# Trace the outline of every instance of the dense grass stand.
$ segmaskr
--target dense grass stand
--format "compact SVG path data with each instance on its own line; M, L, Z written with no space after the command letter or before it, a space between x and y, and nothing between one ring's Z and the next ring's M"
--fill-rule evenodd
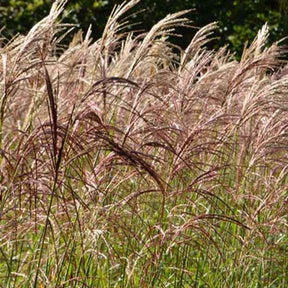
M122 16L139 1L125 2L113 10L101 39L94 41L90 38L91 29L85 35L80 31L76 33L68 48L60 44L72 27L58 21L66 1L55 1L48 16L33 27L26 36L19 35L10 40L1 39L0 84L1 97L0 116L0 175L1 179L0 226L0 287L250 287L288 287L287 235L288 139L288 72L280 58L287 52L277 43L267 48L268 26L264 26L251 45L245 48L241 59L238 63L225 47L217 51L208 51L205 47L217 25L213 23L199 30L185 51L169 43L169 38L178 26L190 26L185 11L169 15L146 33L127 32L128 20Z

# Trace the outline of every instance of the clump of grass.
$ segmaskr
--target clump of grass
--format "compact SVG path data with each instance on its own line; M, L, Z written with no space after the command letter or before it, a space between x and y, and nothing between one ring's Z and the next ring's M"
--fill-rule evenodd
M250 46L245 48L241 59L238 63L224 46L218 51L209 51L205 47L217 25L213 23L199 30L185 51L170 44L169 39L177 27L191 25L184 11L169 15L144 34L126 33L127 20L121 21L122 16L139 1L124 2L113 10L101 39L95 41L90 38L90 30L85 34L77 32L71 44L63 50L61 43L70 27L57 22L66 1L60 0L54 3L48 16L33 27L26 36L19 35L9 41L2 40L1 47L0 79L1 101L0 113L1 183L0 224L0 282L3 287L287 287L287 202L288 79L282 57L287 51L277 43L267 48L268 26L264 26Z

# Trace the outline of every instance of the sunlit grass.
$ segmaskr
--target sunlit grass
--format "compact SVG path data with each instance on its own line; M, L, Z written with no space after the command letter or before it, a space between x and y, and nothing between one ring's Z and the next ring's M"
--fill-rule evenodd
M287 205L288 81L285 64L281 60L286 51L278 43L266 48L268 29L265 25L250 46L244 50L241 62L236 62L225 48L215 51L209 51L204 47L217 25L213 23L199 30L185 51L171 45L168 40L176 27L191 24L185 16L189 11L169 15L145 34L124 33L127 24L119 19L139 1L130 1L115 8L100 39L96 41L90 39L90 30L84 35L78 32L67 49L63 50L61 41L69 27L58 22L66 1L55 1L49 15L39 23L25 36L18 36L10 41L2 40L0 70L1 107L0 112L1 156L0 160L1 184L0 223L0 287L260 287L287 287Z

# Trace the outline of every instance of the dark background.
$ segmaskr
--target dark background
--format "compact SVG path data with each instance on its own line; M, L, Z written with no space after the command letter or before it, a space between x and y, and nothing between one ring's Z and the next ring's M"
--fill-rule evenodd
M270 28L270 43L281 39L288 36L288 31L287 0L156 0L143 0L130 12L134 12L145 8L145 11L137 15L135 19L131 19L132 22L141 22L133 29L142 29L147 30L155 23L162 18L171 13L186 9L196 9L188 15L192 21L194 26L201 27L212 22L217 21L219 25L219 31L215 34L219 38L213 41L210 48L216 48L228 44L231 50L239 57L246 41L251 42L260 28L267 22ZM2 33L5 37L10 38L18 32L25 33L38 21L47 15L51 6L52 0L0 0L0 27L5 27ZM64 21L67 22L77 24L85 31L91 22L93 29L93 37L96 39L100 37L108 17L114 5L123 2L120 0L109 0L105 1L85 0L69 0L64 15ZM188 44L196 30L186 29L182 29L179 33L183 33L183 38L175 40L178 44L184 48Z

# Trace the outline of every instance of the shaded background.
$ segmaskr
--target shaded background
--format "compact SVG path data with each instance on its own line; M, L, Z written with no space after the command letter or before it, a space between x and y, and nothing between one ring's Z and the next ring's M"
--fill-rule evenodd
M239 57L246 41L251 41L255 36L258 30L267 22L270 28L270 36L269 41L273 42L288 36L288 31L287 0L156 0L144 0L131 11L138 11L145 8L145 11L139 14L131 21L140 22L134 29L142 29L147 30L156 22L170 13L185 9L196 9L188 16L193 22L193 26L200 27L217 20L219 24L219 30L216 35L218 39L213 41L210 48L216 48L228 44L231 50ZM51 6L52 0L0 0L0 27L5 27L1 34L6 37L10 38L18 32L25 33L38 21L47 15ZM85 32L91 22L93 29L93 37L96 39L100 37L108 17L114 5L122 2L122 0L107 0L103 1L87 0L69 0L66 11L64 15L64 22L78 24ZM183 48L188 44L196 30L186 29L182 29L183 37L174 41Z

